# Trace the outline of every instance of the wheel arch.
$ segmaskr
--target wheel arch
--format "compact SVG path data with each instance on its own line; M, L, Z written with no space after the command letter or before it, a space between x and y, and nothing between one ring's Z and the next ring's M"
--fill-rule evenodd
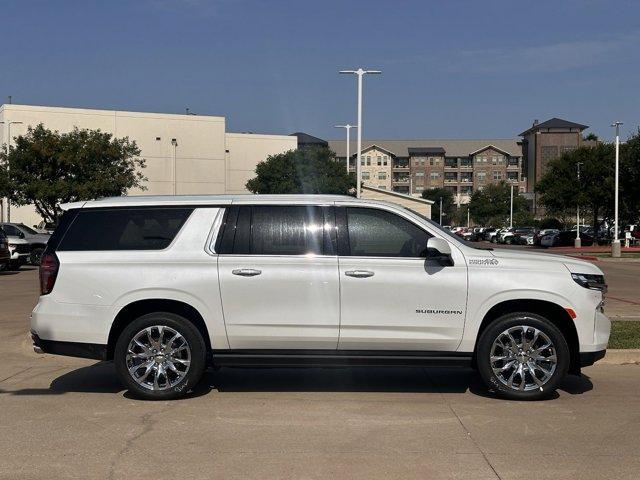
M134 301L121 308L114 320L110 329L107 344L107 360L113 360L115 345L119 336L129 323L140 316L151 313L164 312L172 313L183 317L189 321L196 327L203 337L207 352L208 358L212 349L208 328L203 317L198 310L191 305L181 301L168 299L151 298Z
M491 323L502 316L510 313L521 312L526 312L541 315L551 322L560 330L567 342L570 353L570 358L569 373L580 374L580 366L579 343L577 330L569 313L561 306L556 303L547 300L533 299L515 299L500 302L490 308L485 315L478 330L474 347L473 364L476 365L476 353L479 340L482 334Z

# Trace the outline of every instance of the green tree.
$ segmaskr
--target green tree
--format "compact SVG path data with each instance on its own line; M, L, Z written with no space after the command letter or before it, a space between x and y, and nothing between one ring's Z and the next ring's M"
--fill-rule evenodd
M268 194L350 194L355 188L355 179L345 171L345 164L335 161L335 154L327 148L304 149L292 150L282 153L268 156L266 160L256 166L256 177L247 181L246 188L253 193Z
M474 191L469 202L470 214L474 221L481 225L492 225L496 226L505 225L508 223L510 212L510 205L511 187L505 181L499 183L486 185L484 189ZM518 220L524 223L528 223L530 219L527 216L528 211L526 199L514 187L513 214L514 212L514 226L519 225Z
M135 142L125 138L119 139L99 130L75 129L67 134L49 130L41 124L34 128L30 127L25 135L18 136L9 153L0 155L2 165L9 166L9 172L6 190L12 204L17 206L31 204L35 205L36 210L46 221L55 222L60 214L59 204L63 203L93 199L100 197L124 195L129 189L136 187L144 190L142 183L146 179L139 170L145 167L145 160L138 158L140 151Z
M442 197L443 223L446 224L450 224L455 208L455 206L452 192L450 190L443 188L431 188L423 191L421 196L425 199L434 201L431 211L432 220L439 222L440 218L440 200Z
M637 223L640 219L640 128L621 146L620 153L620 203L621 217L624 223Z
M596 141L598 140L598 136L594 133L592 132L584 136L584 140L591 140Z
M594 147L582 147L566 153L548 164L545 173L536 186L536 192L540 194L540 200L549 215L567 216L568 211L574 215L578 204L581 208L581 214L584 219L588 213L592 217L594 227L598 225L600 216L610 217L613 208L614 180L614 150L612 144L600 144ZM577 176L578 164L580 164L580 180Z

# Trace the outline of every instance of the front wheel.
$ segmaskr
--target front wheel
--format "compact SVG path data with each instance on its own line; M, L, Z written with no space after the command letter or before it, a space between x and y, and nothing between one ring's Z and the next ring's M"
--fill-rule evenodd
M557 388L566 375L569 365L570 352L565 338L555 325L545 318L536 314L522 312L504 315L491 324L483 333L478 342L477 353L478 370L487 386L506 398L521 400L537 400L550 396Z
M206 359L206 347L202 336L196 327L184 317L170 313L161 312L144 315L136 319L124 329L117 341L114 353L114 361L117 372L122 381L135 396L145 399L166 400L182 397L200 381L204 371Z

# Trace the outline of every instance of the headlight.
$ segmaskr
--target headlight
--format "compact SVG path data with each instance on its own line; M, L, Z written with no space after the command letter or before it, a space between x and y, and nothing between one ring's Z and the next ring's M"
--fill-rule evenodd
M604 294L607 290L607 286L603 275L590 274L586 274L572 273L571 275L574 281L583 287L586 288L602 291Z

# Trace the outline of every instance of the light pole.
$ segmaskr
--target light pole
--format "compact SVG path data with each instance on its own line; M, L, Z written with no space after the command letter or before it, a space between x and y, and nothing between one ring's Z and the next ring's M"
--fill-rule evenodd
M357 134L357 154L356 177L356 194L357 198L360 198L361 185L361 161L362 139L362 83L363 75L368 74L381 74L382 72L378 70L366 70L359 68L356 70L341 70L339 74L354 74L358 76L357 85L357 127L358 131Z
M577 227L576 238L574 242L574 247L577 248L581 248L580 227L580 217L579 202L578 200L577 207ZM580 189L580 172L581 166L584 162L577 162L577 172L578 186Z
M616 136L615 143L615 183L614 218L614 239L612 243L612 257L618 258L621 257L621 248L620 241L618 237L619 231L618 222L619 218L619 127L624 123L617 121L610 126L615 127Z
M173 173L173 195L177 195L177 178L176 157L176 150L178 145L177 141L174 137L171 141L172 147Z
M353 128L357 128L357 126L356 126L348 124L344 125L336 125L333 127L338 128L344 128L346 131L346 164L347 174L351 173L350 172L349 170L350 154L350 129Z
M18 124L24 124L20 121L0 121L0 124L3 124L7 126L7 136L6 149L7 159L10 152L11 140L12 138L10 133L11 125ZM11 212L10 201L7 196L7 222L11 222ZM9 173L9 166L7 163L7 173Z
M444 198L440 197L440 201L439 218L439 222L442 227L443 212L442 209L443 202L443 199Z
M510 228L514 227L513 226L513 183L511 183L510 187Z

